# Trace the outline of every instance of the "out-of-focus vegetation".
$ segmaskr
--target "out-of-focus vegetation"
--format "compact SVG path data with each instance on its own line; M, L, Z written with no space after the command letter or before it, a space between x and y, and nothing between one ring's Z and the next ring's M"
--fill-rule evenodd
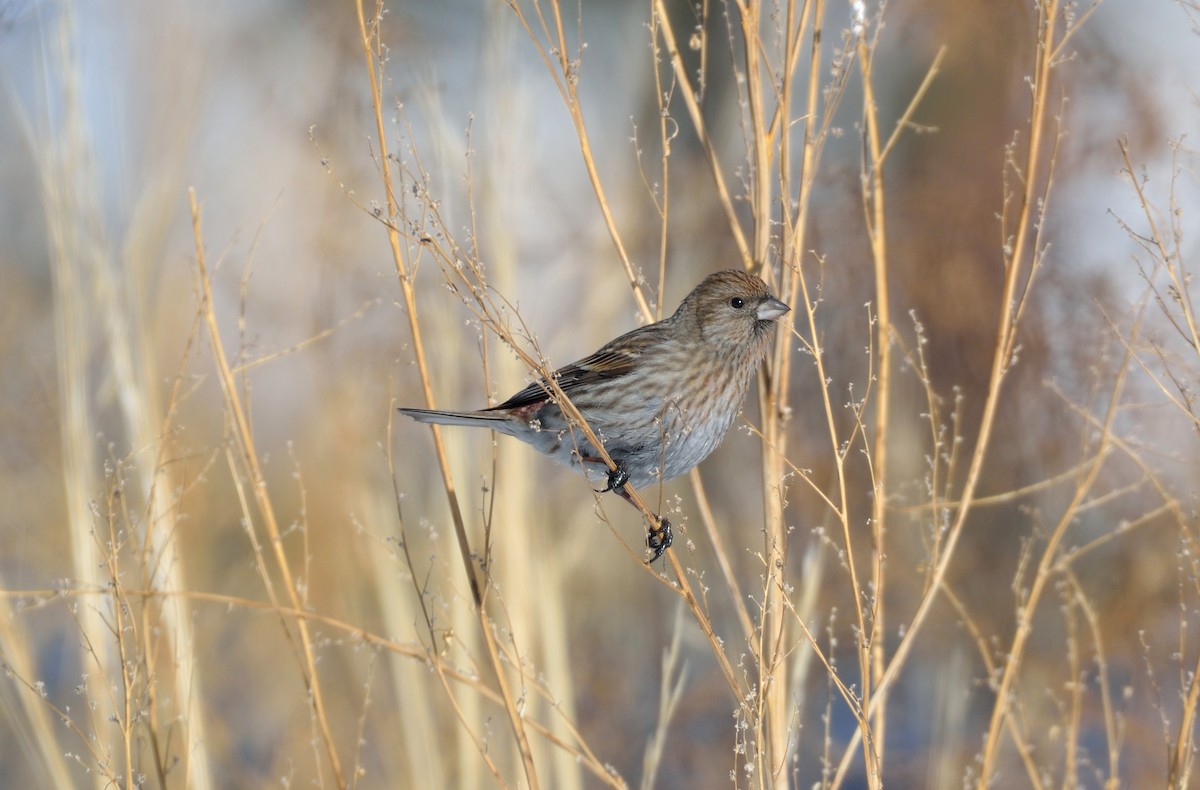
M440 3L0 3L0 370L0 786L718 787L1186 787L1194 783L1200 587L1200 335L1194 278L1200 9L1191 1L873 3L455 1ZM644 518L516 442L462 429L431 430L396 416L396 404L473 409L667 311L708 272L741 265L762 273L792 308L739 427L696 473L641 496L676 524L676 547L650 569L643 564Z

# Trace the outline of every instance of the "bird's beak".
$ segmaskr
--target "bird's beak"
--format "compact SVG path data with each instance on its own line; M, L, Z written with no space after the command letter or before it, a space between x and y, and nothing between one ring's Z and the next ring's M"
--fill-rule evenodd
M773 320L781 316L790 311L790 307L775 297L771 296L759 305L757 312L757 319L767 321Z

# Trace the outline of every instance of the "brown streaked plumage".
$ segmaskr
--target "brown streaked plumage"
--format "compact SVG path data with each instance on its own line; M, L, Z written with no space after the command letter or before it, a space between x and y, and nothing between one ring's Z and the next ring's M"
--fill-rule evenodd
M776 320L791 308L773 296L760 278L742 271L728 269L709 276L686 297L671 317L623 334L589 356L554 372L553 377L604 445L619 470L611 474L593 445L578 430L574 431L543 380L536 381L495 407L469 412L400 408L401 412L421 422L489 428L521 440L561 462L580 466L591 480L607 481L607 488L628 499L625 484L638 488L681 476L701 462L719 445L741 408L754 372L766 356ZM649 544L656 559L671 542L670 525L662 518L659 527L651 530Z

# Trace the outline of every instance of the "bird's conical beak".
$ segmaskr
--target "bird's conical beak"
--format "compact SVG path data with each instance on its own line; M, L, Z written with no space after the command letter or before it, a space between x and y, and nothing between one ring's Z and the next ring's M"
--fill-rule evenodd
M766 321L773 320L781 316L790 311L790 307L778 299L772 296L767 298L764 302L759 305L757 312L757 319Z

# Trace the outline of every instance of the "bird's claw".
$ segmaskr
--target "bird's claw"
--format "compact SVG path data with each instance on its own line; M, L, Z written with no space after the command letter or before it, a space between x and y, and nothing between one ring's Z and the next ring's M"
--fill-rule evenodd
M648 528L647 545L654 555L646 563L651 564L662 556L665 550L673 544L673 531L670 523L667 519L659 517L659 526Z
M604 493L612 491L620 492L631 477L622 465L617 464L615 468L608 472L606 487L598 491L598 493Z

